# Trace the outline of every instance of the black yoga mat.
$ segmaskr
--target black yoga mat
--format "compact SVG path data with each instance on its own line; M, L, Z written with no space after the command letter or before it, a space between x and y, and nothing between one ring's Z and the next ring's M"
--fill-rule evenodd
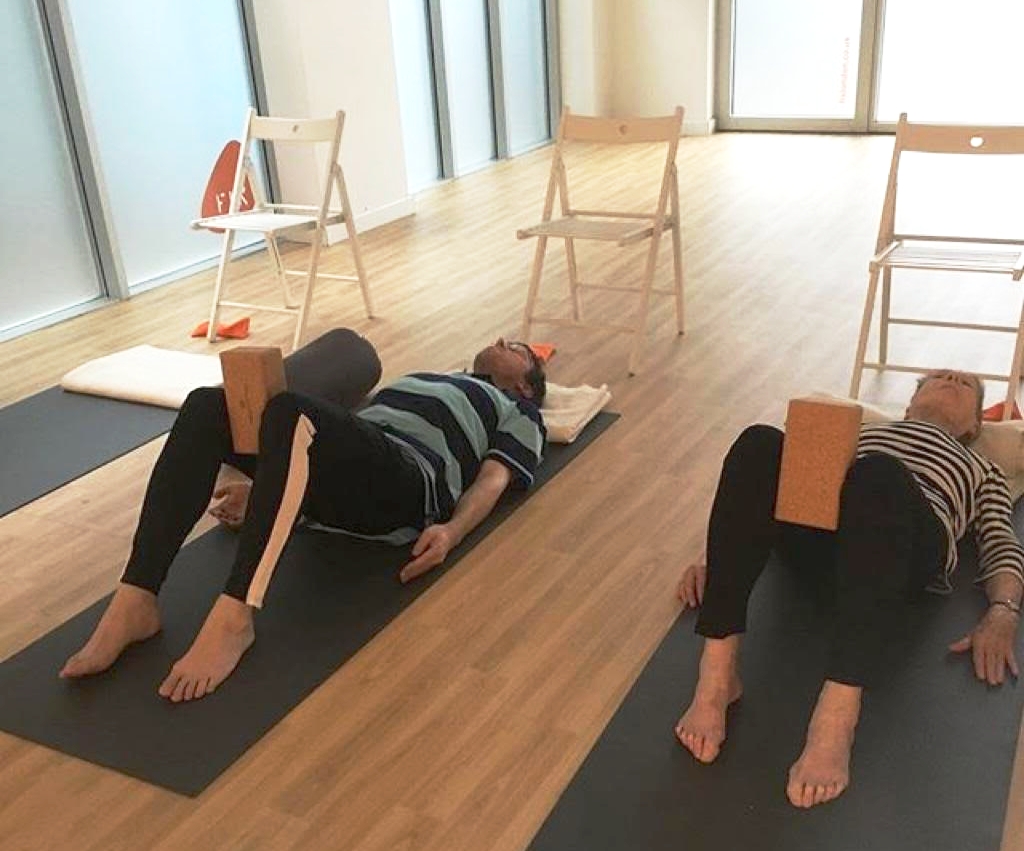
M175 410L67 392L57 386L0 409L0 517L144 444L169 430L177 414Z
M170 430L177 416L177 410L65 391L55 386L0 410L0 517L105 464ZM289 389L351 408L358 404L381 377L381 364L372 344L348 328L331 329L283 359Z
M186 795L197 795L291 710L445 572L440 568L403 587L396 574L408 558L408 548L360 541L335 534L299 529L292 537L275 572L264 609L257 614L257 640L228 681L213 694L191 704L173 705L155 693L173 661L186 650L223 585L234 551L235 535L217 528L183 548L160 595L164 629L158 637L130 648L109 672L79 681L60 681L56 674L66 658L85 642L106 605L106 597L0 665L0 729ZM486 520L451 554L445 566L450 567L600 435L619 415L602 413L569 446L549 446L532 491L507 494Z
M905 630L892 645L893 671L866 696L853 753L850 787L835 801L805 811L792 807L784 794L787 771L802 749L804 731L821 682L824 654L818 610L795 577L778 563L771 563L755 589L741 665L746 693L729 712L728 738L717 760L709 766L700 765L676 740L672 729L693 694L700 649L692 611L679 616L531 844L530 851L720 851L725 848L775 851L995 851L999 848L1024 694L1024 685L985 686L975 679L966 658L947 656L946 645L968 632L983 611L983 597L971 584L975 562L965 555L957 592L950 598L928 597L915 607Z

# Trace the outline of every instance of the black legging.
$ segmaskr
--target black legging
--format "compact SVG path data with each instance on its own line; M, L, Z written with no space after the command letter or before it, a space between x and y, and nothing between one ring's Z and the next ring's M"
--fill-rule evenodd
M826 678L851 685L870 685L885 656L886 642L905 607L940 570L945 550L945 531L907 468L894 457L874 452L855 461L847 475L841 491L839 528L835 533L817 532L773 519L784 433L770 426L758 425L747 428L734 443L725 459L709 522L707 558L707 583L695 630L705 637L719 638L745 631L748 598L773 549L785 560L816 561L810 569L833 572L835 611L831 620Z
M239 455L233 452L224 391L218 388L203 388L189 393L152 472L130 556L121 581L158 593L180 545L208 506L222 462L234 466L254 479L235 559L224 592L258 606L280 550L301 513L326 525L364 534L383 534L402 527L421 527L424 520L424 482L419 468L376 426L333 404L287 391L271 399L262 417L259 455Z

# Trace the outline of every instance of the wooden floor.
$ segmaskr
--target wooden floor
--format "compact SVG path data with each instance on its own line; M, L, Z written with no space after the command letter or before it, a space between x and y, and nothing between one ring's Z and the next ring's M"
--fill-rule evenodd
M682 140L679 155L687 285L687 334L677 338L669 298L656 306L640 374L627 377L628 338L541 328L533 337L558 344L550 377L560 383L608 383L622 419L270 733L195 801L0 734L0 847L12 849L313 849L451 851L518 851L526 846L678 612L673 592L680 568L702 548L706 514L722 453L741 426L756 420L780 422L787 398L814 390L846 391L892 138L726 134ZM346 324L367 336L380 350L387 379L412 369L454 369L498 335L517 335L533 244L516 242L513 232L538 217L550 154L542 150L427 191L418 198L418 214L363 235L362 244L380 318L363 319L357 291L342 284L319 291L310 332ZM0 520L0 658L6 657L106 593L120 574L147 474L161 442L157 441ZM193 351L217 350L186 335L207 313L210 273L0 345L0 402L6 403L53 384L64 371L93 356L142 342ZM594 175L583 188L611 190L619 207L639 208L655 197L659 164L650 151L614 163L588 151L569 166ZM641 255L588 251L581 256L583 277L628 279ZM1024 850L1024 783L1019 760L1003 847ZM240 261L238 295L273 294L261 254ZM259 315L250 344L284 344L290 329L276 317ZM998 346L958 342L941 346L956 362L997 357ZM868 396L889 402L903 396L907 379L894 376L865 384ZM564 257L552 250L552 306L565 302ZM348 252L343 244L325 252L327 271L348 272ZM625 302L596 300L592 315L622 314ZM669 281L670 254L664 246L661 281ZM788 766L779 765L779 799Z

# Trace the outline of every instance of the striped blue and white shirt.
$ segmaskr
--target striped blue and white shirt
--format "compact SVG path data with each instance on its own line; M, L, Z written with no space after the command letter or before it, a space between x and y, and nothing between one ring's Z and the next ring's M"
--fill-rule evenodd
M530 486L542 457L546 433L539 410L533 403L515 398L484 380L468 374L415 373L401 378L380 390L357 416L380 426L387 436L401 445L422 469L427 487L426 523L445 522L450 518L460 497L476 478L484 459L494 459L510 469L513 487L525 488Z
M972 530L978 544L979 566L976 581L980 583L1000 573L1011 573L1024 583L1024 552L1011 524L1012 505L1005 477L997 465L962 444L941 427L923 421L897 421L864 425L861 430L857 452L858 457L875 452L893 456L904 464L920 487L946 532L947 542L946 559L939 574L930 586L932 590L947 593L951 590L951 577L957 565L957 541Z

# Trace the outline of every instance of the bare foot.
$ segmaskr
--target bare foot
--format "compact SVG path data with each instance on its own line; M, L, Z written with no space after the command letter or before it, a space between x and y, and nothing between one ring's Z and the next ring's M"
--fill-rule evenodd
M835 799L845 790L849 782L849 764L855 729L859 717L862 688L825 680L809 725L804 750L789 771L787 795L793 806L807 808Z
M128 645L148 639L160 631L161 624L155 595L148 591L122 582L117 588L108 606L94 631L83 647L68 659L59 674L63 678L74 678L102 672L111 666Z
M183 657L176 662L158 690L160 695L176 702L198 699L214 691L232 672L255 638L252 611L245 603L222 593L218 598L190 648Z
M710 763L717 757L726 734L726 714L728 707L742 696L742 684L738 674L738 656L740 635L733 635L723 639L706 639L700 665L700 673L693 700L675 727L675 732L680 742L701 762Z

